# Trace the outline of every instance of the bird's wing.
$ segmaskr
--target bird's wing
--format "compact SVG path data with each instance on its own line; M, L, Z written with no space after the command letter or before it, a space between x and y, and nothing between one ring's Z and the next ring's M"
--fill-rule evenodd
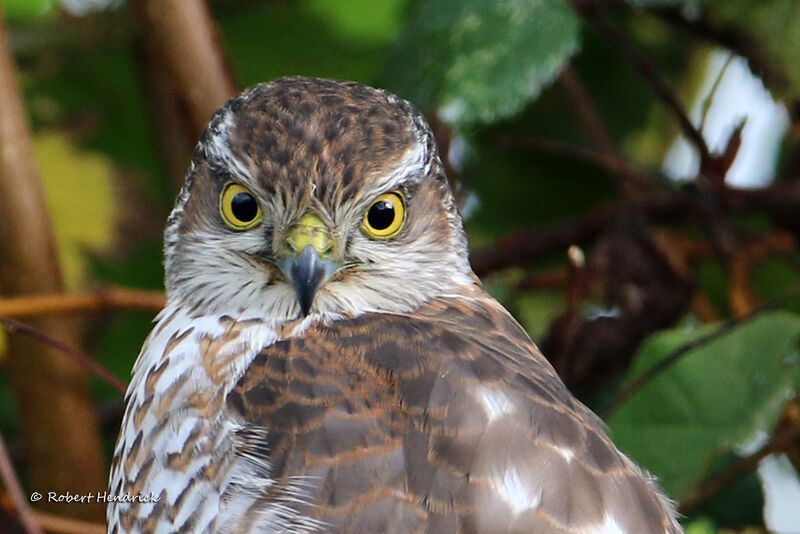
M681 533L670 504L653 483L614 446L605 433L602 422L569 393L519 325L489 296L477 298L437 300L412 316L372 314L310 327L302 336L281 341L263 350L228 397L229 410L265 440L246 448L250 455L262 456L273 488L252 510L279 502L301 517L312 517L332 533L532 533L536 534Z

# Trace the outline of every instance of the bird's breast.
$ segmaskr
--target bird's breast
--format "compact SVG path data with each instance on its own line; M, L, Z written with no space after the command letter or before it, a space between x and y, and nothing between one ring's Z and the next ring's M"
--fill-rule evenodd
M153 532L162 530L188 532L215 531L218 511L223 502L224 483L235 466L236 435L242 424L226 414L225 403L227 394L262 347L270 345L280 338L281 329L266 320L244 313L191 317L179 306L166 308L145 343L137 361L127 395L127 405L112 467L109 495L124 497L108 506L109 532Z

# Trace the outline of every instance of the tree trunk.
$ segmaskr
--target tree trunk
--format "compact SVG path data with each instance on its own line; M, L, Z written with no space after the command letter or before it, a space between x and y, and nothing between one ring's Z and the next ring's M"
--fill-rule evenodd
M41 493L45 496L37 506L54 513L94 519L102 517L103 505L98 503L88 504L49 503L48 492L82 494L93 493L104 489L107 477L103 465L100 437L88 391L86 374L80 366L63 353L17 334L9 336L7 368L17 404L23 441L27 449L29 490ZM12 55L9 48L4 24L0 19L0 293L9 296L62 291L62 281L51 224L31 145L31 139ZM62 317L42 317L29 323L66 343L75 344L78 338L74 323Z
M204 0L132 0L129 4L146 38L161 56L161 64L166 67L181 97L186 104L192 119L195 139L204 130L213 113L227 100L238 92L238 87L225 61L225 57L220 45L217 31Z

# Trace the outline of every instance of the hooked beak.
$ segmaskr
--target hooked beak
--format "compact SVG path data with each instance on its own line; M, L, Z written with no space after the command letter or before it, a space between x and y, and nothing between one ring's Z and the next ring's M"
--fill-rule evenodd
M287 241L288 256L276 262L280 269L294 287L298 303L304 317L309 314L315 295L323 284L334 274L339 270L339 265L327 258L333 245L329 230L316 214L307 213L287 235Z

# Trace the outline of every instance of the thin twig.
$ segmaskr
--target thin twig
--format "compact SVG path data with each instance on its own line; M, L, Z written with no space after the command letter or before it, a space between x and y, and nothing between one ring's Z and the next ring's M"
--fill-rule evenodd
M698 131L703 132L707 118L708 113L710 109L721 82L725 75L735 56L731 53L726 60L726 61L715 79L711 89L702 104L702 111L700 123L698 127Z
M94 312L105 311L111 309L127 309L156 312L162 309L165 303L165 296L163 292L112 287L92 292L78 293L63 293L31 295L4 299L0 299L0 316L18 317L57 313L68 313L85 311Z
M93 359L88 355L76 348L58 340L36 328L8 317L0 316L0 323L5 324L9 333L21 333L53 347L63 352L71 357L81 365L91 371L100 378L123 394L126 392L127 385L115 376L107 369Z
M707 334L685 342L656 363L642 375L622 388L599 412L604 419L608 418L632 397L663 372L674 365L690 352L711 342L729 333L738 327L753 320L761 314L782 304L800 294L800 285L795 285L779 296L765 302L751 313L746 315L728 320L713 331Z
M470 259L474 271L479 277L504 268L524 265L539 257L558 252L573 244L582 244L596 237L623 213L641 211L656 220L673 217L677 213L686 211L689 200L686 195L679 191L674 191L640 202L616 202L603 204L580 218L552 224L538 231L518 232L496 241L493 245L472 251Z
M194 129L193 137L199 136L215 111L228 99L238 93L238 86L232 75L221 45L218 31L207 4L204 0L133 0L128 3L146 38L153 40L162 57L162 63L171 75L179 94L188 106Z
M754 453L731 463L727 468L713 475L697 487L692 494L681 502L679 510L683 514L688 514L710 499L720 491L756 468L761 460L773 453L781 451L800 438L800 425L796 425L789 428L784 432L775 435L769 442Z
M614 43L620 53L632 63L636 70L651 87L654 91L671 110L677 119L684 134L694 144L700 155L701 167L701 173L708 168L713 159L707 144L700 131L695 127L675 93L663 80L651 62L638 52L629 38L606 21L604 15L597 7L596 3L577 0L572 0L573 7L589 22Z
M594 144L600 149L607 153L617 155L618 151L607 126L595 104L591 95L575 70L571 65L567 65L559 77L559 82L573 103L573 111L577 120Z
M601 152L591 148L574 145L553 139L540 137L533 135L513 135L507 134L499 136L498 141L502 146L523 146L534 150L548 152L582 160L597 166L613 175L619 175L640 186L645 184L649 185L663 183L667 181L660 176L638 167L616 153Z
M594 100L577 71L570 64L563 69L558 81L572 102L573 114L579 126L591 140L595 147L602 152L599 158L611 162L616 167L616 171L611 171L617 176L619 189L623 196L629 198L639 198L651 186L648 173L640 172L630 163L613 139L609 129L596 105Z
M515 291L525 291L537 289L563 289L569 284L570 278L569 271L565 268L560 267L552 270L540 273L535 273L524 278L515 285Z
M28 534L44 534L33 515L31 510L28 505L24 492L18 479L15 471L2 435L0 435L0 475L7 490L14 504L20 522Z
M137 61L147 99L150 104L148 111L155 130L162 160L173 187L173 191L177 192L183 184L186 173L186 163L191 160L193 147L196 140L193 136L196 132L187 106L183 105L177 86L164 63L161 53L154 39L143 39L139 46L135 48Z
M31 459L27 474L33 485L57 491L83 491L103 485L107 479L102 457L101 437L95 421L91 417L91 398L80 367L51 348L44 346L35 359L30 358L30 340L22 339L10 342L3 366L13 389L18 420L26 422L20 428L24 441L30 444ZM5 297L63 291L63 281L50 214L36 163L32 137L14 58L7 45L8 35L0 15L0 291ZM54 336L68 341L78 338L75 322L64 318L41 318L37 326ZM58 399L58 409L52 409L52 399Z
M690 18L685 17L681 7L653 7L647 11L674 27L684 30L692 36L711 44L725 48L746 59L751 71L766 82L772 88L786 87L788 83L788 77L786 71L776 70L777 65L765 60L766 52L752 37L732 26L726 25L712 24L706 17Z
M504 268L525 265L541 257L566 249L569 245L585 243L594 238L622 214L639 211L654 221L674 221L677 216L700 213L709 202L704 198L698 199L696 191L691 189L662 191L641 201L611 202L600 205L582 217L554 224L540 230L528 231L518 231L497 241L493 245L471 251L470 258L474 272L480 277ZM781 216L794 223L800 204L800 183L789 183L779 182L766 188L752 190L727 187L717 190L706 191L727 211L734 212L753 209L765 211L776 217Z

